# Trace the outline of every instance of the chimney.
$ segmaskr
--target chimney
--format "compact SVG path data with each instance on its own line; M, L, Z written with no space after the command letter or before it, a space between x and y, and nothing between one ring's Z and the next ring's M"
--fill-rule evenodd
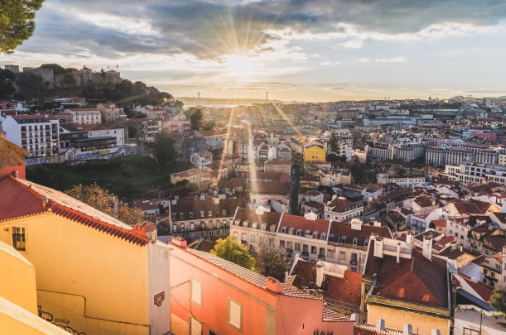
M18 179L19 173L17 170L15 171L13 171L12 176L16 179Z
M135 225L132 231L132 233L142 236L148 237L152 242L156 242L157 240L157 229L155 224L151 222L147 221L144 222L136 225Z
M463 246L461 245L459 245L458 248L461 253L463 250Z
M351 229L354 230L359 230L360 232L362 224L362 223L359 219L355 218L353 219L352 219L350 223L351 225Z
M401 243L399 242L398 242L396 247L397 249L397 258L396 262L399 263L400 263L400 253L401 245L400 247Z
M356 325L359 325L359 315L357 314L351 314L350 318L353 322L354 320L354 324Z
M404 324L403 333L403 335L411 335L413 334L412 325L410 324Z
M424 236L423 239L423 256L429 260L431 260L432 242L432 237L430 236Z
M48 201L48 200L45 196L42 200L42 205L43 209L46 209Z
M221 203L220 202L220 198L218 197L214 199L214 203L217 204Z
M180 237L173 237L172 239L172 243L177 246L183 249L187 249L187 242L184 238Z
M321 261L319 261L316 266L316 283L317 287L321 287L322 285L324 273L324 263Z
M376 257L383 258L383 238L379 237L375 237L374 240L374 256Z
M283 294L283 287L279 281L271 277L267 277L266 282L266 289L279 294Z
M377 319L376 326L377 329L381 331L384 331L385 329L385 321L382 319Z
M408 230L406 233L406 242L410 244L413 244L413 236L411 230Z

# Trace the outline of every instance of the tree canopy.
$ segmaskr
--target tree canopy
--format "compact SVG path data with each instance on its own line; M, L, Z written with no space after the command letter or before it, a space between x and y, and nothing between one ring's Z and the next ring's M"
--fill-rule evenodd
M44 93L47 88L44 83L43 77L30 71L28 72L22 72L17 75L17 84L19 88L20 93L26 100L30 101L37 98L43 97Z
M14 73L7 69L0 69L0 99L9 99L11 96L15 91L13 84L15 77Z
M339 156L340 154L338 139L335 133L332 133L330 138L328 141L328 146L331 152Z
M285 259L285 255L286 251L284 248L277 246L267 244L269 245L263 245L260 250L255 253L256 265L256 271L261 274L265 276L269 276L274 278L282 282L284 281L285 272L288 271L288 265Z
M501 288L499 287L494 290L492 297L491 295L490 304L491 306L498 311L506 314L506 288Z
M0 4L0 53L12 54L14 50L33 34L35 27L34 18L35 20L35 12L40 9L44 0L3 0Z
M243 245L237 242L237 238L233 235L229 235L226 239L219 239L213 250L211 250L211 254L215 255L229 261L249 269L254 269L255 263L255 258L250 255L248 249Z
M76 185L70 189L64 192L69 195L104 213L112 216L127 224L134 225L143 221L143 214L141 210L137 208L130 208L120 201L117 201L115 196L110 194L108 190L104 190L96 183L88 186Z
M171 162L175 158L176 154L174 143L175 143L174 139L166 137L162 137L155 145L154 149L155 151L155 155L159 163L164 166Z
M184 113L187 118L191 121L192 129L195 130L201 130L203 127L202 121L203 117L203 114L200 109L199 109L195 107L191 107Z

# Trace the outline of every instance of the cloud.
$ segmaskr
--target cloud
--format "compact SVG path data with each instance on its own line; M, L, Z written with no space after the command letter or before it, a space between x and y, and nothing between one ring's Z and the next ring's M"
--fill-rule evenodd
M377 59L374 61L379 62L396 63L403 62L407 62L408 60L407 58L403 57L395 57L393 58L389 58Z
M321 62L320 65L325 66L337 65L341 65L343 63L339 61L333 61L335 62L329 61L324 61L326 62Z
M215 1L193 0L109 0L106 7L103 0L46 0L36 19L37 27L34 36L21 47L21 51L44 53L50 51L75 57L114 57L144 53L165 55L188 54L200 59L220 60L222 56L231 54L256 55L285 47L271 44L279 39L320 39L324 40L349 37L354 39L342 44L343 48L362 48L365 40L412 40L466 35L494 31L495 26L506 18L506 2L499 0L426 0L391 0L386 2L377 0L279 0L227 0Z
M344 43L340 44L341 47L351 49L358 49L363 48L365 44L363 40L355 39Z
M360 58L357 60L361 63L366 63L370 62L370 59L368 58Z

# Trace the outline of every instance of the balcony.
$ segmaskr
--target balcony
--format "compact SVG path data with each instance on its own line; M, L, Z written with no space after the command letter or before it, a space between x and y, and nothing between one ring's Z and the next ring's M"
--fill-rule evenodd
M247 241L245 240L241 240L241 244L245 245L246 247L247 245Z
M324 261L325 261L326 258L325 255L318 255L318 259Z
M350 265L358 265L358 264L357 260L350 260Z
M304 251L301 253L303 257L309 257L309 252L308 251Z
M286 248L286 253L288 254L292 254L293 253L293 249L289 248Z

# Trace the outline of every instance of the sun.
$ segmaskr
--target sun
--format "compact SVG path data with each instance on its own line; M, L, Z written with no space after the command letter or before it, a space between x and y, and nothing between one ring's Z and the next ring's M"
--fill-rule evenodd
M228 72L232 75L238 77L245 77L251 75L252 69L252 62L248 57L236 55L232 55L227 57Z

